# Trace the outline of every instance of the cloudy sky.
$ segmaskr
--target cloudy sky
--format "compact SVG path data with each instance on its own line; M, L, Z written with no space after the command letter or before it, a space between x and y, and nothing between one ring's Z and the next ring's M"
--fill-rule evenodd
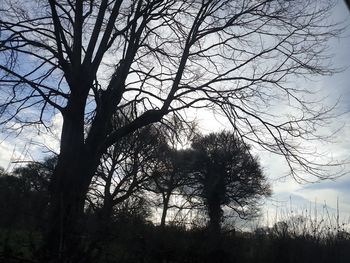
M310 184L298 184L292 178L288 177L278 180L277 178L282 174L286 172L286 168L282 163L284 162L278 157L266 153L260 156L266 172L272 180L274 194L268 204L266 209L273 213L275 209L288 207L292 204L293 210L297 209L300 213L316 203L321 213L325 212L325 203L332 214L336 213L337 203L339 199L339 212L342 221L350 225L350 172L335 180L331 180L321 181ZM340 98L338 108L338 112L346 112L350 110L350 28L348 28L345 33L343 38L334 40L330 43L330 52L334 55L333 58L334 65L346 68L340 73L330 77L324 77L310 83L305 83L305 85L317 85L323 90L327 97L327 100L331 103ZM343 125L343 129L335 136L329 150L335 158L346 160L350 155L350 113L344 113L337 121L334 125ZM340 1L333 15L335 21L345 21L348 26L350 14L343 1ZM350 164L344 168L350 171ZM325 147L319 143L318 148Z
M276 200L280 199L289 202L288 198L294 199L296 205L306 206L310 202L314 203L315 201L321 205L326 204L335 209L337 205L337 199L339 199L339 209L345 221L350 215L350 172L337 180L332 180L322 181L311 184L298 184L290 178L275 181L273 185ZM330 45L330 50L334 55L334 64L338 66L346 68L344 71L331 77L324 77L313 83L318 85L324 90L327 95L330 102L334 102L337 98L341 98L338 107L338 112L345 112L350 110L350 28L348 28L343 38L333 41ZM331 151L335 158L346 159L350 156L350 114L346 113L338 119L338 124L344 125L343 129L339 132L333 140L334 142L331 146ZM270 174L274 177L285 169L281 166L277 157L263 157L263 162L266 163L265 167L267 167L266 172ZM348 25L350 14L342 0L340 1L334 13L334 19L340 21L346 20ZM350 171L350 165L346 168ZM321 144L317 147L324 147Z
M273 195L270 199L266 201L264 215L269 217L269 223L275 220L283 220L286 213L290 213L292 210L300 215L307 210L310 212L310 204L313 210L318 209L319 216L328 211L335 218L337 211L337 201L341 220L346 223L350 229L350 164L343 167L349 172L343 176L334 180L314 181L314 183L297 183L294 179L289 176L285 176L289 171L282 157L277 156L266 152L259 152L258 154L265 173L269 176L273 191ZM308 82L301 82L300 85L313 86L320 90L319 97L326 97L325 104L331 105L339 99L339 103L337 107L337 112L343 114L329 127L329 131L335 130L342 125L343 127L332 139L332 143L328 144L318 143L313 146L319 150L325 149L325 151L335 159L342 160L350 159L350 113L346 113L350 108L350 26L340 39L335 39L329 43L329 52L332 56L333 66L344 69L343 71L332 76L318 78ZM339 1L332 15L334 21L343 22L347 25L350 25L350 12L343 1ZM219 125L214 127L205 123L203 127L207 132L213 129L218 129Z
M301 211L313 204L315 204L321 211L326 203L330 212L335 213L337 205L337 200L339 200L339 210L344 221L348 219L350 224L350 173L338 179L305 184L299 184L289 177L283 176L288 173L288 169L282 158L266 152L259 152L259 157L264 168L264 172L269 176L274 194L266 203L265 213L270 215L286 207ZM15 162L21 160L33 160L49 154L58 151L61 120L57 115L53 120L53 133L47 134L40 134L29 131L24 132L19 137L8 136L4 133L0 133L0 166L9 170L13 169L17 165L21 165ZM333 40L330 44L330 51L333 55L334 66L346 68L342 72L330 77L324 77L308 82L303 83L302 85L316 85L320 90L320 96L326 96L329 103L331 104L340 99L337 111L342 113L350 110L350 26L342 38ZM314 146L317 148L328 147L327 150L332 153L334 158L342 160L350 157L350 113L346 113L337 119L337 122L330 129L341 126L344 128L333 138L333 143L326 146L320 143ZM334 11L333 18L336 21L345 21L350 25L350 14L342 0L338 5ZM212 125L213 121L209 121L199 115L198 120L203 122L199 125L207 132L217 130L220 125ZM346 168L350 171L350 165Z

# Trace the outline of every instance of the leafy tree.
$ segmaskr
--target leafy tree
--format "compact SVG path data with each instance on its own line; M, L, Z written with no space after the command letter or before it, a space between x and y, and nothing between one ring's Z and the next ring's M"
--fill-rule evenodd
M0 166L0 175L3 176L6 174L5 169L4 168Z
M25 200L25 196L29 191L28 187L21 179L10 174L6 173L2 169L0 176L0 223L1 227L6 228L11 228L14 226L18 226L25 222L23 216L25 203L23 201Z
M48 189L50 178L51 178L56 161L56 157L46 159L42 162L33 162L17 168L12 173L6 173L1 170L0 181L0 200L1 226L7 228L15 225L18 228L29 228L43 231L45 228L47 220L48 204L49 198Z
M57 156L56 156L45 159L45 160L41 162L30 162L24 166L21 166L14 169L13 174L17 176L22 178L30 188L31 190L48 195L49 189L49 184L55 167L57 162Z
M204 202L209 218L209 228L216 233L220 231L220 226L223 219L223 207L233 209L240 217L245 218L256 215L257 209L257 205L261 198L270 194L270 189L268 184L257 159L251 155L249 147L237 138L232 133L222 132L217 134L213 133L206 136L199 136L192 144L196 157L196 167L195 174L197 181L196 190L199 196Z
M158 122L167 114L179 114L189 108L211 108L226 115L239 135L246 140L252 141L273 152L283 155L291 168L291 173L296 177L299 168L321 178L326 177L322 166L301 154L300 144L297 139L305 140L317 138L316 129L328 117L329 109L312 103L304 94L310 94L310 90L288 85L288 77L332 73L326 63L322 63L327 39L339 33L338 28L328 23L326 19L333 4L333 0L325 1L304 0L286 1L274 0L250 1L208 0L202 1L144 0L46 0L21 1L3 0L0 6L0 93L0 123L18 131L29 125L49 128L52 115L59 114L63 117L63 123L59 157L52 179L50 206L49 230L46 241L50 257L66 261L75 261L79 256L84 221L82 219L87 191L101 160L108 148L123 137L151 123ZM137 114L130 121L114 130L111 121L117 111L131 105ZM272 117L271 106L284 101L294 111L278 112Z

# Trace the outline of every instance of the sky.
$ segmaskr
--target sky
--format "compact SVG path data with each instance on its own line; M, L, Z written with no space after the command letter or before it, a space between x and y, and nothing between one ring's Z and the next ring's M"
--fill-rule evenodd
M294 208L299 210L299 213L307 208L316 204L317 209L322 213L325 213L325 205L333 215L337 212L337 205L341 219L345 223L350 224L350 172L340 178L332 180L326 180L305 184L298 184L292 178L288 177L278 180L278 175L286 171L286 167L282 165L279 157L266 153L260 156L266 172L272 180L274 193L271 199L267 202L266 211L273 211L277 209L282 209L291 204ZM331 103L339 98L338 112L346 112L350 110L350 28L348 28L342 39L333 40L330 44L330 52L334 54L333 59L334 65L345 68L342 72L329 77L322 77L312 84L317 84L327 95L327 100ZM350 113L348 112L338 118L337 123L343 125L343 129L338 132L332 139L332 143L330 149L334 156L340 160L345 160L349 158L350 154ZM349 25L350 12L346 7L344 2L340 1L333 14L335 20L341 21L346 19L346 24ZM350 164L346 165L345 169L350 171ZM320 148L325 147L321 144L314 146Z
M325 204L333 214L337 212L337 205L340 216L344 223L350 224L350 172L348 172L340 178L332 180L325 180L312 183L303 184L299 184L289 177L278 180L279 175L286 171L286 167L280 163L282 163L281 159L268 153L261 154L261 160L266 172L272 180L274 194L266 206L266 210L276 210L276 206L281 208L289 206L291 202L294 209L304 210L312 204L316 204L320 212L325 212ZM330 43L330 52L333 53L333 61L335 66L345 68L342 72L329 77L322 77L311 83L319 86L326 96L330 104L339 98L340 100L337 109L339 113L346 112L337 119L336 125L344 126L332 139L329 151L333 153L334 158L341 160L345 160L349 158L350 154L350 53L350 28L347 29L342 38L334 40ZM333 13L334 21L341 21L346 20L346 24L349 25L350 12L346 7L344 2L340 1ZM320 143L315 148L321 148L325 146ZM345 170L350 171L350 166L346 165Z
M335 214L338 207L342 220L350 223L350 172L339 178L332 180L327 180L304 184L297 183L293 178L285 176L288 172L288 168L281 157L265 152L257 152L265 174L269 177L273 192L272 197L265 201L263 213L265 222L282 220L286 208L289 212L298 210L300 214L311 206L325 213L325 206L330 213ZM334 125L329 127L330 130L340 126L344 127L332 138L333 143L326 146L319 142L313 146L319 148L327 147L335 159L344 160L350 157L350 112L350 98L350 26L348 27L342 38L332 40L329 52L333 54L333 62L336 67L343 67L343 71L332 76L318 78L311 81L302 83L302 85L316 85L320 90L320 96L326 96L326 103L332 104L340 98L337 111L344 114L339 117ZM53 125L52 129L53 133L39 133L31 131L24 131L19 137L8 136L0 130L0 166L8 170L12 169L21 164L21 161L35 160L59 151L59 139L62 120L58 114L52 120ZM221 129L225 124L221 120L213 119L209 121L207 115L198 115L197 119L204 133ZM333 17L334 21L344 21L350 25L350 18L350 13L342 0L334 10ZM350 171L350 164L344 168Z
M350 165L344 165L344 171L348 170L341 178L319 181L315 180L311 183L299 183L289 176L285 176L289 171L287 166L282 157L266 152L256 152L259 158L265 173L268 177L272 187L273 195L264 204L262 224L264 224L286 219L286 213L294 212L294 213L304 214L307 209L310 213L310 204L313 211L317 208L319 217L329 212L332 217L336 217L338 206L340 220L348 225L350 231ZM329 44L329 53L332 54L332 60L335 67L344 69L339 73L325 77L320 77L309 82L303 81L299 85L312 85L317 87L320 91L318 95L326 98L325 104L331 105L340 99L335 112L342 113L330 126L329 131L336 130L338 126L343 128L332 137L332 143L326 145L320 142L314 143L314 147L321 150L324 148L334 159L343 160L349 159L350 155L350 112L350 70L350 26L345 31L341 38L332 40ZM343 1L339 1L331 16L334 21L343 22L347 25L350 25L350 12ZM207 122L201 127L207 132L219 129L220 125L211 126ZM219 122L225 126L225 121L220 118Z

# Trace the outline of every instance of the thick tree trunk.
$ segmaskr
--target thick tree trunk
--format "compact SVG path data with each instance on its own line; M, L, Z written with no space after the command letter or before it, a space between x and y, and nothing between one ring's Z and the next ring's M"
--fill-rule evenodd
M222 210L220 204L221 203L212 203L208 205L209 226L209 231L215 235L220 233L221 228Z
M209 224L208 227L208 241L210 245L209 250L208 259L210 260L207 262L223 262L221 258L222 256L222 252L221 247L222 243L221 234L221 223L223 212L221 208L220 202L214 197L211 204L208 207Z
M221 207L223 200L225 192L225 188L223 178L224 178L221 174L216 171L217 167L210 167L205 179L204 184L204 196L206 200L209 219L209 223L208 227L210 232L214 235L220 235L221 227L221 223L223 215L223 211Z
M54 262L80 262L76 260L82 250L83 250L82 243L84 228L84 204L88 185L85 174L73 168L70 172L66 167L70 166L73 162L62 162L56 169L55 173L56 177L52 185L52 193L50 203L50 216L47 237L46 241L50 259Z
M85 200L89 185L96 169L98 157L96 153L88 153L84 144L84 125L83 121L84 114L83 110L78 109L84 109L84 104L78 108L70 109L69 118L64 118L61 140L61 150L51 183L50 195L49 220L45 243L48 258L52 262L81 262L81 254L83 251L83 235L85 223L84 220L84 210Z

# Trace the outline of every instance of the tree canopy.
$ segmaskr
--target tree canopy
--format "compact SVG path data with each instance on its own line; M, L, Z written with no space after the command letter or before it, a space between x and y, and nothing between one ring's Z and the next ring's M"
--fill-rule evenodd
M300 155L299 140L315 138L315 132L329 112L328 108L318 107L306 95L312 90L296 87L287 83L288 77L331 73L324 51L328 39L338 34L340 30L327 22L327 16L334 3L330 1L194 1L46 1L30 1L26 3L6 0L1 5L1 83L2 89L1 122L13 127L31 124L42 124L49 127L52 114L61 113L64 118L62 144L66 141L65 136L68 119L75 119L80 139L87 149L92 148L103 152L119 137L151 122L159 121L164 115L190 107L218 109L228 117L237 133L244 138L258 143L266 149L283 155L289 163L292 174L297 175L299 167L317 176L324 176L314 163ZM136 113L129 123L113 131L107 127L113 114L131 104ZM282 101L291 107L284 113L270 112L271 106Z
M235 214L242 218L247 218L255 216L258 210L257 206L263 197L270 195L270 188L263 173L259 163L256 157L252 156L249 147L236 138L233 133L221 132L221 133L198 137L192 144L194 151L196 162L194 172L197 183L193 185L198 197L203 200L210 220L209 225L215 232L219 231L222 220L223 222L224 208L235 211Z

